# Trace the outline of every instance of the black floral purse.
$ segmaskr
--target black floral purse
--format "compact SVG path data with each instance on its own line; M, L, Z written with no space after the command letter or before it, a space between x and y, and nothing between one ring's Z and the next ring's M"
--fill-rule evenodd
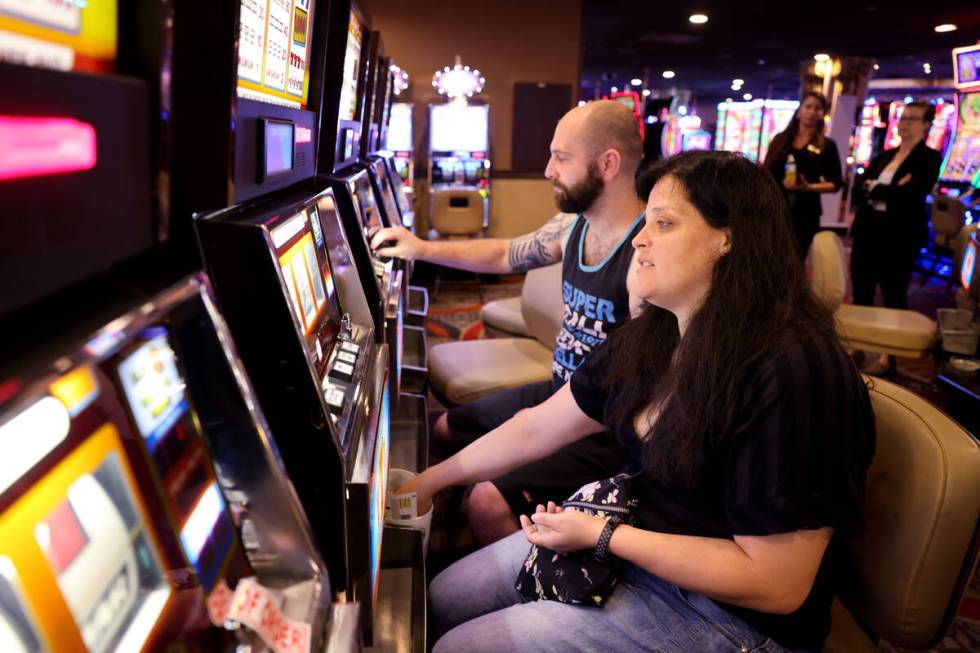
M618 581L622 561L612 556L600 562L590 549L563 554L533 544L516 580L515 587L523 596L533 600L551 600L564 603L600 607L606 602ZM564 510L576 510L591 515L597 515L607 520L616 515L622 523L633 524L637 500L630 497L630 475L623 473L608 479L586 484L561 505Z

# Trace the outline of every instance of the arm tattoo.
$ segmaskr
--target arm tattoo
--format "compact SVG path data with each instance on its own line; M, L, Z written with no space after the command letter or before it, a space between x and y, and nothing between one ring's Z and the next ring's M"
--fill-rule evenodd
M569 223L569 216L561 213L552 218L535 232L512 239L509 245L508 260L513 272L521 272L555 263L561 259L561 242Z

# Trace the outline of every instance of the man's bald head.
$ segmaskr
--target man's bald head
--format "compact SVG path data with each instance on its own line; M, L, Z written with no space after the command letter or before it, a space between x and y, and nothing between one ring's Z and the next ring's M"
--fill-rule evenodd
M620 153L623 171L632 177L641 162L643 154L643 144L634 114L622 103L612 100L592 101L572 109L562 118L561 123L573 130L576 135L586 146L591 157L598 157L610 148Z

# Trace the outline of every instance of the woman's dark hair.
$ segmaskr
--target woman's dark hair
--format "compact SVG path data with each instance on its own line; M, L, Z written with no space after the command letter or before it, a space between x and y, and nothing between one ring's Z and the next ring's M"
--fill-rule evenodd
M612 428L630 426L637 411L652 405L661 410L652 430L642 434L645 466L658 479L694 483L700 478L705 447L716 443L736 417L756 363L775 350L787 332L834 334L831 313L814 299L794 245L787 205L769 172L740 155L719 151L690 151L665 159L645 171L637 180L637 192L646 199L655 185L670 176L712 228L730 230L732 247L714 266L710 290L690 320L682 340L674 314L652 305L613 334L611 344L612 360L607 383L616 390L616 405L607 407Z
M919 108L923 110L923 122L927 125L931 125L935 117L936 111L935 106L924 100L917 100L905 105L906 109L910 107Z
M776 135L771 142L765 158L764 165L768 167L772 162L781 160L792 147L799 130L799 110L798 108L785 130ZM829 102L823 94L816 91L807 91L800 100L800 108L808 98L815 98L822 105L825 116L829 109ZM825 120L821 119L816 128L810 143L822 149L825 139L824 131L825 127Z

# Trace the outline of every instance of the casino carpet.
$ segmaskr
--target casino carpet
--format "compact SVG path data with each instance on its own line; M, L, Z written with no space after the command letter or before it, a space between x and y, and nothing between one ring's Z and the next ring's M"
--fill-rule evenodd
M438 295L430 301L429 317L426 323L429 346L443 342L477 339L485 336L479 314L481 306L480 295L487 301L517 296L521 293L523 275L501 276L497 281L481 283L441 282ZM956 653L967 651L980 651L980 567L975 572L950 630L933 652ZM933 278L924 283L917 272L913 277L909 292L909 307L936 320L937 309L955 306L952 294L946 292L946 280ZM935 364L931 356L920 360L899 359L898 370L928 380L924 383L911 378L900 376L897 382L942 408L945 400L935 384ZM441 568L467 552L472 543L468 532L453 528L453 533L433 533L431 561ZM430 392L430 411L443 408ZM881 650L897 653L896 649L884 643ZM875 304L883 304L879 293ZM848 293L846 301L850 301L850 287ZM434 288L429 284L430 296Z

